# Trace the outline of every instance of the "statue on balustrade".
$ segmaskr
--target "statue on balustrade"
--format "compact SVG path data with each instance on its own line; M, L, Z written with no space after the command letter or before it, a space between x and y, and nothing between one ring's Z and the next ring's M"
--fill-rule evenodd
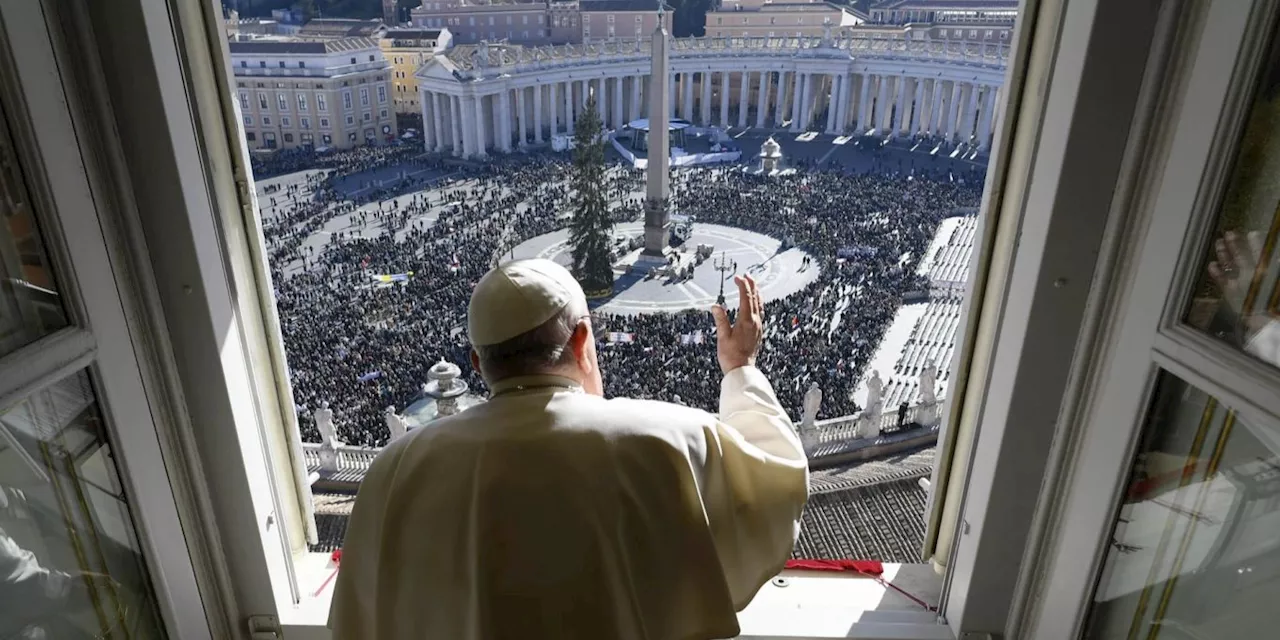
M388 444L403 436L407 431L407 423L403 416L397 414L394 405L390 405L384 411L384 419L390 433Z
M823 393L817 382L812 382L804 396L803 401L803 413L801 423L801 429L810 429L815 426L817 415L820 409Z
M867 390L866 403L859 418L858 432L860 437L877 438L880 434L880 420L883 409L882 405L883 389L884 383L877 370L873 370L867 382Z
M936 390L936 365L930 360L925 364L919 378L920 390L920 409L917 415L917 420L922 426L933 426L937 421L938 416Z
M331 449L336 449L345 444L337 436L333 421L333 414L328 401L322 401L319 408L312 414L317 428L320 433L321 439L324 446Z

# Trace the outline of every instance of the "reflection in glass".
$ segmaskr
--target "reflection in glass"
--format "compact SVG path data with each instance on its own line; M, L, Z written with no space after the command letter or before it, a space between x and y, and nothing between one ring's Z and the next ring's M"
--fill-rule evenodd
M1275 637L1280 620L1280 475L1280 425L1256 425L1206 394L1171 375L1163 373L1147 420L1086 626L1085 638L1110 640L1205 639L1224 640Z
M164 638L132 520L88 377L83 371L34 394L0 416L0 640L15 638L77 639L82 638Z
M1230 176L1225 197L1218 212L1213 232L1186 317L1189 324L1248 353L1273 365L1280 366L1280 285L1280 158L1280 40L1276 41L1264 67Z
M31 199L22 175L12 151L13 147L5 127L0 124L0 356L9 353L67 325L66 319L45 248L31 208Z

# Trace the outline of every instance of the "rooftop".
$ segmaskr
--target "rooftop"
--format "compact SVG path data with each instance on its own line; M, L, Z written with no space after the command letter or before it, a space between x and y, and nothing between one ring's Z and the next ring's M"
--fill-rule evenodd
M1016 10L1019 4L1018 0L883 0L870 7L874 10L950 10L967 9L980 11L985 10Z
M381 20L375 19L366 20L339 18L317 18L308 22L299 29L298 35L302 36L323 37L350 37L355 36L366 37L371 36L386 27Z
M442 31L439 29L431 29L427 30L421 29L388 29L384 34L384 39L438 39Z
M292 39L268 39L234 40L229 43L230 54L268 54L272 55L291 54L321 54L360 50L378 47L377 40L366 37L314 40Z
M580 10L584 12L601 12L650 11L654 12L658 11L659 0L580 0L579 5ZM663 3L666 11L673 11L672 7Z

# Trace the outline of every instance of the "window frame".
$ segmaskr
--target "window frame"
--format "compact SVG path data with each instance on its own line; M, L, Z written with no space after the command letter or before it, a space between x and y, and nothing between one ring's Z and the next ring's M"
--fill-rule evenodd
M1019 629L1036 637L1080 635L1090 609L1115 522L1159 375L1168 373L1224 403L1254 425L1280 425L1280 371L1186 325L1183 320L1230 177L1271 40L1280 26L1280 5L1254 0L1242 11L1238 3L1210 0L1179 17L1182 28L1175 51L1181 52L1157 80L1169 91L1155 119L1165 124L1149 139L1135 143L1132 194L1127 203L1136 210L1132 227L1125 239L1131 257L1115 280L1124 293L1109 306L1107 344L1088 393L1092 400L1082 409L1074 438L1063 444L1061 456L1074 473L1044 487L1059 496L1055 509L1045 515L1048 530L1057 533L1046 541L1027 583L1037 597L1020 612Z
M182 256L169 251L153 260L172 263L174 274L188 272L193 261L199 265L202 288L198 301L210 316L236 310L248 313L233 325L234 335L244 337L245 360L226 363L236 371L234 393L226 393L228 378L212 391L223 401L238 397L246 403L219 435L231 434L243 447L216 457L217 466L244 475L254 473L252 459L269 468L280 464L278 443L290 426L277 410L288 393L269 287L259 240L255 239L252 178L246 174L247 154L227 120L235 116L234 102L227 92L226 49L214 0L169 0L185 30L181 39L173 33L133 33L153 42L154 59L149 62L167 87L183 85L184 75L194 80L188 90L204 99L190 99L186 93L138 96L136 100L164 104L168 127L191 141L190 148L166 148L157 153L180 159L174 169L180 194L198 200L169 202L172 224L229 229L224 264L213 264L198 250ZM966 325L980 326L983 321L997 322L987 343L972 344L964 337L958 347L967 350L991 349L993 364L1012 357L1012 368L968 381L966 393L978 406L983 428L974 448L971 468L981 459L994 459L991 473L959 484L963 501L962 522L998 525L1001 508L1036 492L1044 468L1016 461L1005 427L1019 416L1009 408L1011 391L1035 376L1027 356L1037 352L1036 367L1054 366L1059 371L1070 366L1075 345L1054 345L1047 357L1026 342L1028 334L1020 325L1043 332L1061 325L1062 306L1048 309L1010 303L1021 294L1032 300L1053 296L1057 286L1035 277L1049 268L1040 263L1051 248L1046 235L1015 237L1036 222L1042 230L1071 218L1061 206L1072 196L1052 180L1067 164L1063 157L1044 157L1043 141L1058 128L1072 129L1076 101L1086 94L1067 85L1038 102L1029 99L1025 105L1006 97L1010 115L998 126L995 146L1002 171L989 170L982 215L1000 211L1004 229L1013 229L1014 237L1005 239L1017 249L1002 258L1007 280L991 283L984 298L1000 302L993 310L984 305L984 317L966 321ZM943 614L955 638L971 632L994 631L992 623L1006 620L1022 549L1017 531L997 542L984 539L979 548L967 531L959 535L953 551ZM1023 19L1014 38L1020 61L1029 58L1039 65L1040 81L1057 90L1059 78L1082 72L1084 55L1092 50L1058 49L1057 42L1090 42L1094 15L1124 15L1120 8L1105 8L1100 0L1080 0L1064 8L1060 0L1023 0ZM279 572L268 569L269 540L256 548L263 558L244 555L229 560L236 601L262 607L274 601L280 614L292 604L279 596ZM270 475L231 487L232 495L221 498L222 506L239 499L261 505L263 490L279 504L288 484ZM264 531L244 518L220 512L228 538L241 542L261 538ZM1054 267L1069 270L1084 283L1096 265L1088 254L1060 257ZM275 390L275 400L254 394L254 386L241 384L262 373L262 363L274 384L256 385ZM986 573L1001 574L995 578L983 576L993 588L980 590L972 567L980 557ZM154 24L165 24L166 7L149 5L139 9ZM1084 315L1088 300L1078 294L1066 303L1068 314ZM1054 424L1040 424L1033 435L1044 444L1054 435ZM998 494L974 496L997 481L1016 485ZM180 341L179 350L197 347L209 337L194 335ZM1089 148L1073 139L1069 150L1059 139L1058 154ZM162 297L176 305L182 298L161 283ZM261 438L256 449L239 440L255 430ZM1042 415L1044 406L1031 407L1023 400L1016 409ZM993 269L990 245L984 251L982 269ZM988 244L995 242L1001 227L985 231ZM160 209L148 209L146 218L154 224ZM986 421L998 414L1005 422L994 427ZM285 528L297 526L294 516L286 516ZM1016 88L1006 92L1009 96L1023 92L1021 79ZM1068 388L1065 379L1055 389L1060 396ZM971 564L969 574L957 573L965 562ZM931 638L944 628L929 624ZM1074 156L1069 160L1085 166L1088 159ZM1032 94L1042 86L1028 84L1025 92ZM191 392L202 397L206 392L192 385ZM226 371L207 371L214 380ZM134 122L134 133L141 135L141 122ZM266 583L270 597L250 599L262 595ZM205 363L205 367L222 367L223 362ZM957 403L947 414L955 414L963 404ZM1080 135L1086 141L1103 135Z

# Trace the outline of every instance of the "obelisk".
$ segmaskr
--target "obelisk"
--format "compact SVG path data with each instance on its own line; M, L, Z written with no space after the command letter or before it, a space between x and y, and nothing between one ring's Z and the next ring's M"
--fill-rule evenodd
M651 44L652 49L649 88L649 128L647 150L646 197L644 209L644 247L641 256L662 257L669 243L670 216L668 211L670 134L669 129L669 33L665 30L663 4L659 2L657 26L653 33Z

